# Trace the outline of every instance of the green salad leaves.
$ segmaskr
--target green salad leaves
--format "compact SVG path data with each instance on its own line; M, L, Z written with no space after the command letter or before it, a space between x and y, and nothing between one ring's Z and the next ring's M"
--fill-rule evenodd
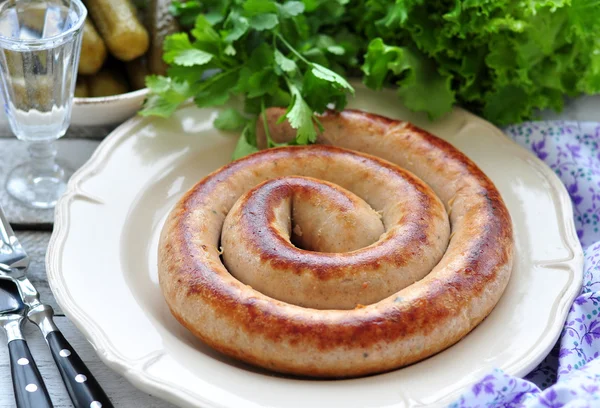
M167 77L148 76L147 85L151 90L141 114L168 116L183 102L191 98L200 107L223 105L234 96L244 100L243 112L225 109L214 123L220 129L242 131L234 158L256 151L255 123L268 106L287 107L285 118L298 133L294 145L315 142L319 124L316 115L329 108L343 109L354 91L348 79L361 79L369 88L395 87L402 102L412 110L427 112L432 120L448 112L457 103L499 125L514 123L534 117L537 110L546 108L561 109L565 96L600 92L600 2L593 0L314 0L292 1L259 0L175 0L170 8L186 31L171 35L165 43L164 59L170 66Z

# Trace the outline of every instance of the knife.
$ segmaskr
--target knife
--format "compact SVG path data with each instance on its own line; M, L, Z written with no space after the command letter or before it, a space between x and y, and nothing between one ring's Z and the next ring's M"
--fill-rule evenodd
M28 308L27 318L39 327L45 339L75 408L113 408L113 405L90 371L73 348L68 342L53 321L54 312L51 306L40 302L39 293L26 276L30 261L28 256L18 240L0 207L0 277L9 278L17 284L22 300Z

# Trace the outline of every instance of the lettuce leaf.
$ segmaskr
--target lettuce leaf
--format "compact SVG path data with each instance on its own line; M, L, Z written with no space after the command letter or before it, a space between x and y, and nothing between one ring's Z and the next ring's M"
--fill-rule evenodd
M435 118L450 110L455 101L500 125L514 123L533 118L540 109L550 108L561 110L565 97L585 93L600 93L600 42L597 38L600 31L600 2L593 0L560 0L528 1L524 0L382 1L366 1L371 6L363 22L363 33L370 37L363 67L365 84L376 90L385 85L397 85L399 95L409 108L427 112Z

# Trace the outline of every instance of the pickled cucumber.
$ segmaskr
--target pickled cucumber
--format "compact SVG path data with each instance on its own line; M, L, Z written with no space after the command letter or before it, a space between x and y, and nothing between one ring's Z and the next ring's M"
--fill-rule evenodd
M121 72L109 69L105 67L97 74L89 78L89 96L94 97L98 97L122 94L128 92L127 82Z
M128 78L130 83L133 90L136 90L145 88L145 77L149 75L148 64L148 59L145 55L133 60L126 63L126 69Z
M86 4L94 22L96 27L104 40L111 54L115 57L123 61L130 61L142 55L148 51L150 39L147 31L138 19L136 10L130 0L86 0Z
M76 97L88 97L90 96L88 78L82 76L78 76L76 83L74 95Z
M107 56L107 51L106 46L90 19L86 19L84 26L83 36L79 63L78 70L78 74L92 75L98 72L101 68Z

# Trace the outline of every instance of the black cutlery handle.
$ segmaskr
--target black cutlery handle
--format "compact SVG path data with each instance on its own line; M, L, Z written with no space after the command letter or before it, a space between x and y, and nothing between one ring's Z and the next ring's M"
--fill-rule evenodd
M8 342L12 378L15 398L17 408L52 408L53 406L42 377L32 356L26 341L21 339L16 339Z
M109 399L92 374L78 355L65 338L60 331L56 330L47 334L46 339L52 354L75 408L114 408Z

